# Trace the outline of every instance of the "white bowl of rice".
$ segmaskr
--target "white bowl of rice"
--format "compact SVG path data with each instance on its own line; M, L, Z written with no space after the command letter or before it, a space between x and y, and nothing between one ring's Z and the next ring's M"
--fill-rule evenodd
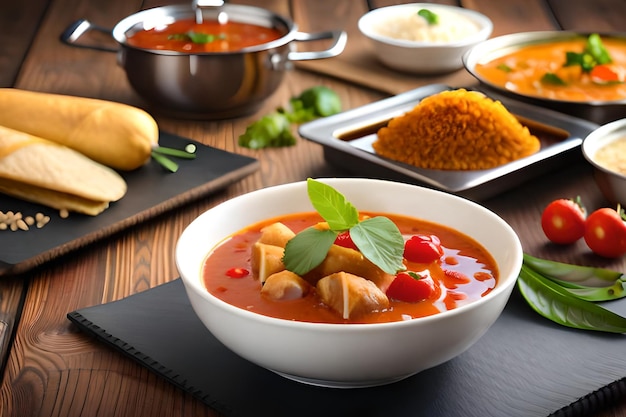
M374 9L361 17L358 23L359 31L371 41L376 56L386 66L403 72L427 74L445 73L454 71L463 67L462 56L475 45L489 38L493 30L493 22L486 16L471 9L431 3L409 3Z

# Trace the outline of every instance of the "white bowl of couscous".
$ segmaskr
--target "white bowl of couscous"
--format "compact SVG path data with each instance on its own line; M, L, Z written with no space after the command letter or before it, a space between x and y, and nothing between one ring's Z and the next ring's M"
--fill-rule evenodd
M463 67L462 56L477 44L489 38L493 30L493 23L487 16L472 10L459 7L428 3L409 3L374 9L361 17L358 23L359 31L370 40L377 58L386 66L403 72L429 74L452 72Z

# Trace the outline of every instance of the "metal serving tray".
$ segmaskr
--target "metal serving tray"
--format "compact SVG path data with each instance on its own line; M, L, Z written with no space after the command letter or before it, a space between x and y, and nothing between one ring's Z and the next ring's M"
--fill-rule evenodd
M580 148L583 139L599 126L594 123L490 93L484 93L494 99L500 100L541 142L541 149L535 154L492 169L466 171L423 169L383 158L375 153L371 145L376 139L376 132L393 118L408 112L423 98L452 88L445 85L436 84L426 86L335 115L300 125L299 134L306 139L324 146L324 158L330 163L359 176L383 178L418 184L459 195L473 200L483 200L514 187L523 182L576 160L583 160Z

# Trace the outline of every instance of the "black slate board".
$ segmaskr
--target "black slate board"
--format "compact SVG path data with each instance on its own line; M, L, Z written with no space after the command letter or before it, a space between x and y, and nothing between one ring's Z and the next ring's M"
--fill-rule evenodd
M483 337L467 351L453 360L397 383L381 387L358 389L327 389L293 382L244 360L228 350L205 328L193 312L181 280L178 279L119 301L70 312L68 316L80 329L135 360L196 397L225 416L372 417L398 417L417 416L440 417L542 417L550 415L562 417L587 416L626 396L626 336L580 331L559 326L535 314L515 290L502 315Z
M0 275L20 273L79 248L178 207L223 188L258 169L260 163L255 159L207 146L194 141L161 131L159 141L160 146L182 149L187 143L194 143L197 148L195 160L179 160L179 170L175 173L169 173L153 160L136 171L121 173L128 185L128 192L123 198L95 217L71 213L69 218L61 219L56 210L0 194L0 211L20 211L25 216L41 212L51 216L51 222L41 229L32 228L28 231L0 231Z

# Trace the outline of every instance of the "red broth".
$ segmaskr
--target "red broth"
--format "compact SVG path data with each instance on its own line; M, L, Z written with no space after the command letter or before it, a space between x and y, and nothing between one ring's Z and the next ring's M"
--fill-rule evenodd
M197 23L192 19L176 21L166 26L137 32L128 38L128 44L135 47L153 50L167 50L188 53L219 52L231 52L240 50L247 47L263 44L281 38L283 34L276 29L255 25L230 21L224 24L214 21L205 21L201 23ZM196 42L192 41L194 34L198 35Z
M432 234L438 236L444 248L444 261L440 264L434 263L427 265L407 264L408 269L415 271L429 269L432 277L442 287L441 298L413 303L390 300L390 307L384 311L365 314L354 319L346 320L323 304L313 290L299 300L277 301L266 298L261 293L261 285L258 279L251 275L241 278L231 278L225 273L233 268L243 268L251 271L250 257L251 247L259 238L263 227L278 221L288 226L296 233L322 220L317 213L301 213L271 219L255 224L233 235L216 247L206 258L203 273L204 283L209 292L218 298L237 307L268 316L297 321L331 323L374 323L399 321L432 315L478 300L494 288L498 278L498 270L494 259L484 248L471 238L448 227L405 216L384 214L396 224L406 239L415 234ZM360 213L369 216L382 215L378 213ZM444 270L457 271L445 274Z

